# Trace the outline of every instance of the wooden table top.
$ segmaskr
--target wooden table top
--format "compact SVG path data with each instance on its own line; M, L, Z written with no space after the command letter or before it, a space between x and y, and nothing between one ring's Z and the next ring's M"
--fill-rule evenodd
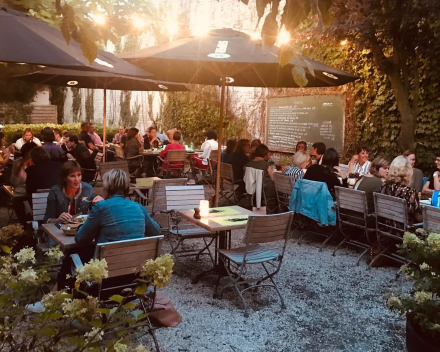
M3 185L3 189L6 191L7 195L11 198L26 198L27 196L26 194L20 193L15 193L14 188L10 185Z
M132 183L130 184L131 188L133 188L142 190L151 189L153 188L153 184L155 180L160 180L160 178L158 177L149 177L145 178L138 178L136 179L136 183Z
M65 234L62 230L57 228L54 223L51 223L47 224L43 224L41 227L44 233L50 238L58 245L60 246L62 250L70 249L75 248L80 248L85 246L83 246L78 245L75 241L75 236L69 236Z
M184 210L178 211L178 214L187 220L197 225L206 229L211 232L216 232L233 230L246 228L247 222L247 218L246 220L234 222L229 219L242 218L246 218L250 215L254 215L257 216L261 215L238 206L231 206L227 207L212 208L209 210L219 210L222 212L216 213L210 213L208 217L203 217L200 219L194 219L194 209Z

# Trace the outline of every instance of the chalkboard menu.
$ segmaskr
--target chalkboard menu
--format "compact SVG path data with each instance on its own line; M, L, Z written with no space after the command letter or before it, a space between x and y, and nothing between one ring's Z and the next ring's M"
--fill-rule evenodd
M328 147L332 147L339 151L343 149L344 123L344 95L318 95L316 96L300 96L281 98L272 98L268 99L267 112L267 128L266 143L270 150L284 152L294 152L297 142L301 140L306 140L309 149L314 142L323 142Z

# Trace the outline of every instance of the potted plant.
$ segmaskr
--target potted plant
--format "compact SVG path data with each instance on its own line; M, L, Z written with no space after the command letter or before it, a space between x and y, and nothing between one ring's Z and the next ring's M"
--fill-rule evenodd
M409 264L402 266L402 270L408 278L414 282L413 288L408 295L404 295L400 297L392 297L388 299L388 306L392 311L397 311L406 316L407 321L406 330L406 341L408 352L440 352L440 234L430 231L427 232L420 229L413 233L405 232L402 245L399 246L399 253L403 254L410 260Z
M281 167L281 170L284 170L287 166L291 164L291 158L287 156L283 156L282 158L281 156L279 163Z

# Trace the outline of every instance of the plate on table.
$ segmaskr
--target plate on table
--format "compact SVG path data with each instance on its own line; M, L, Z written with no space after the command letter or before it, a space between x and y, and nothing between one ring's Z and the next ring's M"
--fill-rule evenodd
M75 236L75 235L78 230L81 225L82 227L82 223L80 224L63 224L60 229L68 236Z
M88 215L83 214L81 215L77 215L72 217L68 222L74 224L82 224L87 220L88 216Z

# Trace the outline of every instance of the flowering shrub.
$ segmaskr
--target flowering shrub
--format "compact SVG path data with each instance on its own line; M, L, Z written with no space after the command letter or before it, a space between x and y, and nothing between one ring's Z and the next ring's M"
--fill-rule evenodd
M135 289L124 289L120 295L114 295L109 298L113 303L109 309L101 305L97 298L90 295L85 289L91 283L99 283L108 276L106 260L92 260L77 271L75 275L75 287L71 294L65 290L50 292L51 287L50 283L56 272L54 267L64 255L58 248L51 248L43 257L43 261L37 260L34 249L25 247L13 255L5 243L15 243L18 233L22 232L21 227L14 226L1 229L0 238L3 252L10 254L0 256L0 328L0 351L50 351L54 352L69 351L87 352L96 351L121 352L147 352L146 348L142 345L132 347L130 341L124 338L136 328L144 325L147 314L132 301L136 298L143 301L151 300L146 292L150 283L156 282L164 288L170 279L173 262L170 255L145 263L142 269L144 274ZM41 298L40 302L45 311L37 314L31 314L26 310L27 305Z
M388 299L388 305L391 310L399 311L402 315L406 315L412 322L421 327L422 331L432 334L440 334L440 234L432 232L426 232L420 229L413 233L405 232L403 240L399 252L403 254L411 261L410 264L402 266L402 270L408 278L414 281L414 287L410 295L399 297L392 297Z

